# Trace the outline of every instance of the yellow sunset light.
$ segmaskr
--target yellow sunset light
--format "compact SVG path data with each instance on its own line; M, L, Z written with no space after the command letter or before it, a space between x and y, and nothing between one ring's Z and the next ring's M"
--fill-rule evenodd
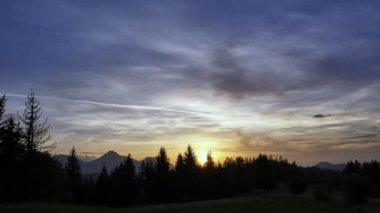
M199 151L197 154L197 156L199 163L203 165L207 160L207 151L201 150L203 151Z

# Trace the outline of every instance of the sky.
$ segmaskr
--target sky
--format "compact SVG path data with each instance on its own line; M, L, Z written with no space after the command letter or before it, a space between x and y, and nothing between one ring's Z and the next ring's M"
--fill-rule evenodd
M121 154L131 153L135 160L156 155L160 147L166 147L172 163L179 152L183 152L188 144L192 145L198 155L204 156L210 149L215 159L222 161L227 156L251 157L261 153L283 156L302 165L312 165L322 160L338 163L353 159L363 160L380 159L380 2L347 0L311 1L298 0L258 1L195 0L191 1L116 1L52 0L20 1L2 0L0 6L0 94L7 94L7 114L14 114L23 110L26 96L32 88L43 105L44 117L48 118L52 140L58 144L53 154L68 153L74 144L79 154L99 156L109 150L114 150Z

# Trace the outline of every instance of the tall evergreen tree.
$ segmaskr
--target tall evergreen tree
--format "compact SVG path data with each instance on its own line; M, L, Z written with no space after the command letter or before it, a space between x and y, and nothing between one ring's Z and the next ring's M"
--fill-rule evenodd
M104 164L103 166L96 183L95 194L95 200L97 204L99 204L103 205L107 203L108 195L108 184L109 178L107 169Z
M175 193L176 201L181 201L182 199L183 194L185 193L186 183L183 181L185 177L184 164L184 159L182 154L180 153L179 153L176 160L175 167L174 177Z
M159 153L156 158L155 169L156 173L155 178L155 189L154 198L158 201L163 202L168 201L170 196L172 193L170 188L171 186L170 181L171 183L170 176L170 164L169 159L167 156L166 150L162 146L159 151Z
M7 167L11 167L15 166L16 161L20 160L24 152L24 147L21 141L22 136L22 132L21 128L18 123L15 122L13 118L8 118L7 120L1 123L0 124L0 161L1 163L5 163Z
M192 171L196 170L199 166L197 159L197 157L193 149L190 145L188 145L186 150L184 154L184 165L185 169Z
M184 159L181 153L179 153L176 160L175 166L175 170L178 171L182 170L184 167Z
M161 147L159 151L159 153L156 158L156 160L155 167L158 175L163 175L161 176L167 175L169 174L170 166L170 162L166 152L165 148Z
M69 176L69 192L71 195L71 201L76 204L80 203L82 194L81 192L82 180L80 165L76 152L74 145L71 150L65 166L65 168Z
M155 166L153 161L151 158L147 158L143 160L141 164L139 178L140 182L140 186L141 186L144 193L144 197L146 201L150 201L152 198L153 193L154 194L155 174Z
M183 176L184 190L184 195L185 199L187 199L192 200L197 198L197 194L199 190L198 188L199 184L198 183L198 179L200 171L200 169L199 165L197 161L197 157L194 151L190 145L188 145L186 150L184 154L184 167L183 172L184 172Z
M202 198L207 199L214 197L216 193L215 192L215 178L216 172L215 163L213 159L211 151L210 150L207 154L207 159L203 167L202 173L201 186L200 188L201 192Z
M24 148L21 140L22 134L21 129L18 122L17 124L12 117L4 120L2 120L2 116L4 113L6 99L4 95L0 99L0 169L0 201L14 201L16 197L18 197L21 191L20 184L22 182L21 178L22 169L20 169L20 161L22 157L24 152Z
M47 118L45 121L41 121L43 113L41 103L37 99L34 92L32 90L27 97L27 101L25 103L25 109L23 113L19 117L22 122L24 126L24 134L27 151L29 153L37 151L52 150L55 146L55 144L45 145L50 139L51 137L48 130L50 128L47 124Z
M215 168L215 163L212 157L212 154L210 150L207 154L207 159L204 165L205 168L209 170L211 170Z
M129 153L124 162L120 164L120 166L116 168L113 172L110 177L110 189L111 205L115 206L128 205L134 204L136 202L137 188L136 170L134 165L133 160Z
M5 111L6 96L4 95L0 97L0 122L2 119L2 117Z

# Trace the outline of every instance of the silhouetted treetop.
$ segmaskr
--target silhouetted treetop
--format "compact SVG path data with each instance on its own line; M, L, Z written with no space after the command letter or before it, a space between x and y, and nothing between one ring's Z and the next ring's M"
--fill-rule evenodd
M182 169L183 169L184 165L184 159L181 153L179 153L176 160L175 166L175 170L178 171Z
M159 151L159 153L156 158L156 160L155 167L158 174L163 173L168 173L170 168L170 162L168 157L166 151L162 146Z
M199 166L197 159L197 157L193 149L190 145L188 145L186 150L184 154L184 167L189 170L192 170L198 168Z

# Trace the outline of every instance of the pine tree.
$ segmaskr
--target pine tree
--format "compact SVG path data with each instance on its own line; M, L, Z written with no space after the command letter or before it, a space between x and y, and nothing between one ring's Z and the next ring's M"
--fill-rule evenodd
M110 177L110 194L111 200L110 198L111 203L110 204L114 206L129 205L135 203L136 199L137 189L136 170L134 165L133 160L130 154L128 155L123 163L121 163L119 167L115 168Z
M140 176L140 181L142 188L144 192L144 197L146 201L150 201L152 194L154 194L155 174L155 168L153 160L151 158L147 158L143 160L141 164L139 178Z
M16 121L11 117L2 122L2 117L5 111L5 107L6 99L5 95L0 98L0 162L6 162L6 166L14 166L13 163L20 159L20 158L23 153L23 147L21 142L22 132L19 123L14 122Z
M165 148L161 147L159 151L159 153L156 158L156 160L155 167L158 175L165 175L169 174L170 166L170 162L166 152Z
M175 187L175 191L176 201L181 201L183 194L185 193L186 183L183 182L185 176L184 167L184 161L183 156L180 152L177 156L177 159L175 164L175 168L174 177L175 177L174 181Z
M104 164L103 166L96 183L95 194L95 198L96 204L99 204L103 205L107 203L108 195L108 180L109 178L107 169Z
M199 179L198 181L200 171L200 167L197 161L197 157L196 157L195 153L190 145L188 145L186 150L184 154L184 163L183 176L184 190L184 196L186 197L190 197L187 199L193 199L197 197L197 194L199 190L198 188L199 184Z
M20 160L24 152L24 147L21 141L22 136L22 132L21 128L18 123L15 122L13 118L10 118L5 121L1 123L0 124L0 162L4 162L5 163L7 167L11 167L15 166L16 161Z
M197 169L199 166L197 159L197 157L195 153L190 145L188 145L186 150L184 154L184 167L188 170L192 171Z
M175 166L175 170L178 171L182 170L184 167L184 159L181 153L179 153L177 157L176 163Z
M48 130L50 128L47 124L47 119L41 123L42 114L43 115L41 103L38 101L33 91L31 91L27 98L27 100L25 103L25 109L23 113L19 117L24 125L24 133L26 148L28 153L38 151L42 151L46 150L49 151L55 147L55 143L48 145L44 145L49 141L51 137Z
M207 170L211 170L215 168L215 163L212 157L212 154L210 150L207 154L207 160L204 165L204 166Z
M216 175L215 163L212 157L211 151L210 150L207 154L207 160L204 165L202 173L201 187L200 187L202 198L208 199L214 197L215 195L215 173Z
M162 147L161 146L159 153L156 158L155 169L156 173L155 178L155 184L154 197L157 201L164 202L169 200L169 197L171 193L170 184L170 164L169 159L167 156L166 150Z
M5 95L0 98L0 169L0 201L14 201L16 197L18 197L22 189L20 182L22 182L22 170L20 167L20 162L24 152L24 148L21 141L22 135L21 129L18 122L17 124L12 117L2 121L2 116L4 113L5 104L6 100Z
M278 189L274 178L272 160L265 155L261 154L260 153L257 159L256 158L255 167L255 171L254 184L256 189L261 189L265 191Z
M5 111L6 96L4 94L1 98L0 96L0 122L2 119L2 117Z
M69 189L68 189L72 196L71 198L72 202L76 204L81 202L81 189L82 181L80 165L76 152L74 145L71 150L65 166L65 168L69 176L70 183L69 185Z

